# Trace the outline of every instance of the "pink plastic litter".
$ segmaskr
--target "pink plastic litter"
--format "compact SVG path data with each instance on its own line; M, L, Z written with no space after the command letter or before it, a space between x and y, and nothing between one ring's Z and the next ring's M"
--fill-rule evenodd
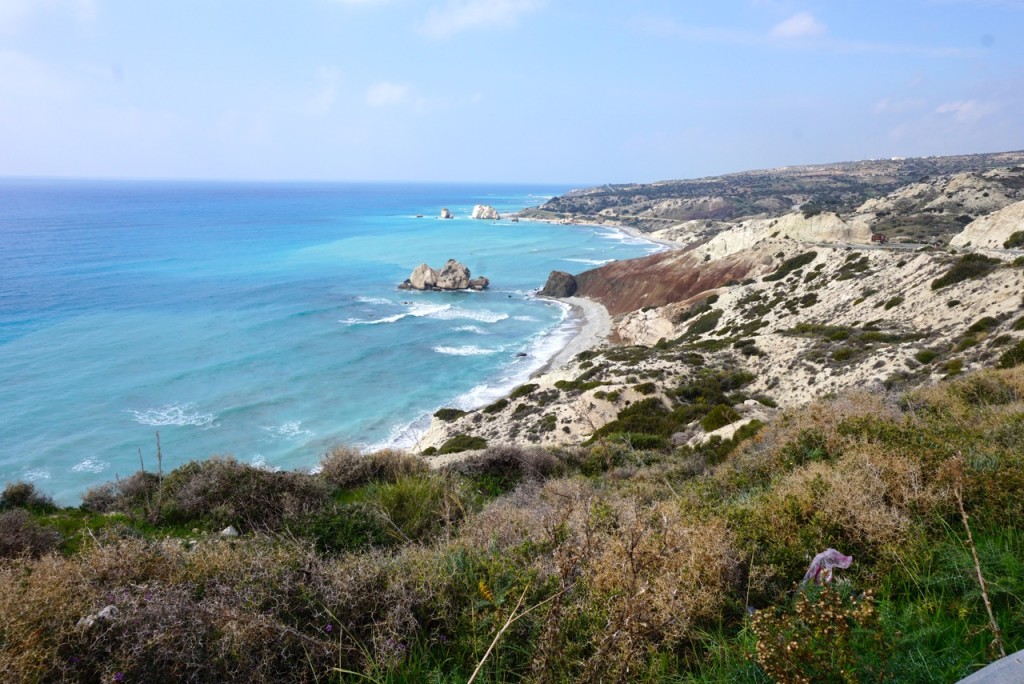
M831 582L834 568L847 569L851 565L853 557L844 555L832 547L815 556L801 583L801 587L805 586L809 581L818 584Z

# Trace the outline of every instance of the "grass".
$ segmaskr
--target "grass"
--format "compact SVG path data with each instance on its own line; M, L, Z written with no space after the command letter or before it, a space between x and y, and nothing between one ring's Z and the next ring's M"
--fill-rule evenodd
M732 439L674 448L669 437L682 423L730 421L750 377L737 370L703 368L669 397L652 397L622 408L616 435L603 435L588 447L558 450L492 446L436 471L397 451L365 455L341 448L325 456L320 474L268 473L226 459L189 465L169 473L155 488L146 477L98 493L92 502L108 512L55 507L35 488L18 483L3 492L0 573L0 669L10 681L465 682L481 661L480 681L922 681L956 681L996 657L985 602L953 491L961 491L989 600L1007 652L1024 648L1024 498L1024 366L968 374L910 394L842 396L783 413L772 425L747 424ZM810 557L831 546L855 558L830 587L797 588ZM114 617L75 627L108 606L117 608ZM226 521L244 532L227 540L215 532ZM41 532L42 546L20 543Z

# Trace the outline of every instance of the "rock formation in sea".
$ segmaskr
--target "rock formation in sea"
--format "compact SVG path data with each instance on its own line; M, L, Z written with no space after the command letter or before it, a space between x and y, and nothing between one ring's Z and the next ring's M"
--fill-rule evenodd
M463 290L467 289L478 290L486 289L489 285L489 280L482 276L472 279L470 271L467 267L454 259L449 259L440 270L432 268L427 264L422 264L415 268L408 279L399 285L399 289L416 290Z
M475 205L472 211L471 216L472 219L490 220L500 220L500 216L495 208L489 205Z
M543 296L560 298L573 296L577 290L577 285L575 277L571 274L561 271L552 271L539 294Z
M440 219L451 219L454 217L451 213L448 208L442 208L440 212Z

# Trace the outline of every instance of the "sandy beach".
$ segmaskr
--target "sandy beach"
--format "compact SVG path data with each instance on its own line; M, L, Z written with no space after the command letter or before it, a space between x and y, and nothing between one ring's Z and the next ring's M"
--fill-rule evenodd
M611 318L606 308L602 305L591 300L580 297L572 297L556 300L569 305L572 311L570 315L574 317L577 328L575 335L568 341L567 345L534 374L534 378L565 365L581 352L599 345L606 341L611 331Z

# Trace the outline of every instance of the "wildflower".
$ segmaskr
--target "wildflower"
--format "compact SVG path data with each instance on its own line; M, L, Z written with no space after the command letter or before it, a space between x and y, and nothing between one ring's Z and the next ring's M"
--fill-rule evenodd
M113 681L117 682L121 682L125 681L125 676L123 672L119 671L114 673L113 677Z
M325 625L324 630L324 631L328 633L332 633L333 631L333 624L329 623Z

